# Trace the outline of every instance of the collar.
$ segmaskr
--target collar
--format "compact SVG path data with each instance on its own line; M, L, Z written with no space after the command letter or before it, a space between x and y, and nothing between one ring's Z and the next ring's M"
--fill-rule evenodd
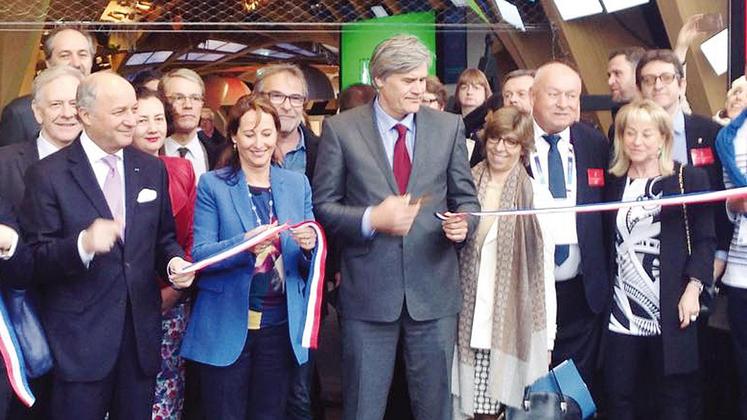
M375 100L373 106L376 119L380 125L388 130L393 129L396 124L401 124L407 127L407 128L410 133L414 132L414 118L415 114L413 113L406 115L402 120L398 120L392 117L384 111L380 104L378 95Z
M678 108L677 112L674 115L672 121L673 127L673 131L675 135L682 135L685 130L685 125L684 114L681 108Z
M293 151L305 150L306 149L304 132L301 125L299 125L297 129L299 133L299 139L297 144L294 148Z
M41 131L40 132L36 143L40 161L41 160L61 149L46 139L43 135Z
M198 151L201 147L199 139L199 134L202 130L197 130L194 135L187 144L183 145L177 142L171 137L167 137L164 144L167 154L171 155L175 155L178 153L178 149L182 147L186 147L193 155L197 156Z
M84 129L81 134L80 139L81 145L89 161L92 165L105 157L109 155L109 154L98 146L87 134ZM120 160L123 159L123 149L119 149L114 155L118 157Z
M540 141L545 144L548 144L546 140L542 137L547 134L538 124L535 119L533 119L534 137L536 146ZM561 138L559 144L565 143L570 144L570 127L567 127L561 131L557 133Z

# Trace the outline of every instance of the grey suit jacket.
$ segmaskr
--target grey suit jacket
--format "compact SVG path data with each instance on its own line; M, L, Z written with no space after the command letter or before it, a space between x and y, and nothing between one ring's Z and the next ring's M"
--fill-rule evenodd
M5 106L0 117L0 146L2 146L29 141L36 139L39 133L40 127L34 116L31 106L32 99L30 95L27 95L16 98Z
M363 237L361 223L366 207L376 205L389 196L398 194L398 189L379 134L375 124L373 105L356 108L325 120L319 148L313 183L315 214L325 227L327 233L335 237L341 249L341 274L340 305L344 317L369 321L392 322L400 317L405 303L410 316L416 320L429 320L457 314L461 301L455 245L445 237L440 222L433 214L437 211L476 211L480 208L469 167L462 119L457 116L421 107L415 116L416 132L412 170L407 190L415 198L423 196L427 198L408 235L402 238L377 232L372 238ZM474 229L477 220L470 220L470 234Z
M37 141L25 141L0 148L0 195L6 199L13 205L16 210L20 210L20 206L25 190L25 183L24 178L26 170L34 163L39 160L37 145Z

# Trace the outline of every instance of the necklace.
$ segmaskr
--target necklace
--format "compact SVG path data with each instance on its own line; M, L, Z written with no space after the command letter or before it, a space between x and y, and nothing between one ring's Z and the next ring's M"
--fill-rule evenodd
M256 220L256 225L259 226L263 224L262 222L254 201L254 196L251 191L251 186L247 184L249 195L251 208ZM273 204L272 191L270 186L268 190L270 197L268 204L268 224L272 223L273 215Z

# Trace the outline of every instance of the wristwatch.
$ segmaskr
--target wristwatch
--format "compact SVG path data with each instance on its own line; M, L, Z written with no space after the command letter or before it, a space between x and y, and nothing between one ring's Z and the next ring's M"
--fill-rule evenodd
M700 280L695 278L691 278L690 281L691 283L695 283L697 286L700 294L702 293L704 289L704 285L703 284Z

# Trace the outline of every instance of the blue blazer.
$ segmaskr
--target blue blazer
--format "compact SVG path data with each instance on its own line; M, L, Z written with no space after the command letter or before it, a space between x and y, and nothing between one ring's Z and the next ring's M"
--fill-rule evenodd
M249 252L244 252L200 271L197 282L198 292L181 350L181 356L202 363L217 366L228 366L236 361L244 348L248 335L249 291L254 270L255 256ZM221 179L231 172L229 167L203 174L199 182L195 209L193 258L197 261L243 242L244 234L257 226L251 211L250 196L243 172L239 170L234 179ZM309 351L301 346L308 292L306 277L309 261L287 231L281 234L281 249L285 274L289 336L298 364L306 363ZM295 223L313 219L310 184L304 175L273 166L270 171L271 185L275 209L279 223Z

